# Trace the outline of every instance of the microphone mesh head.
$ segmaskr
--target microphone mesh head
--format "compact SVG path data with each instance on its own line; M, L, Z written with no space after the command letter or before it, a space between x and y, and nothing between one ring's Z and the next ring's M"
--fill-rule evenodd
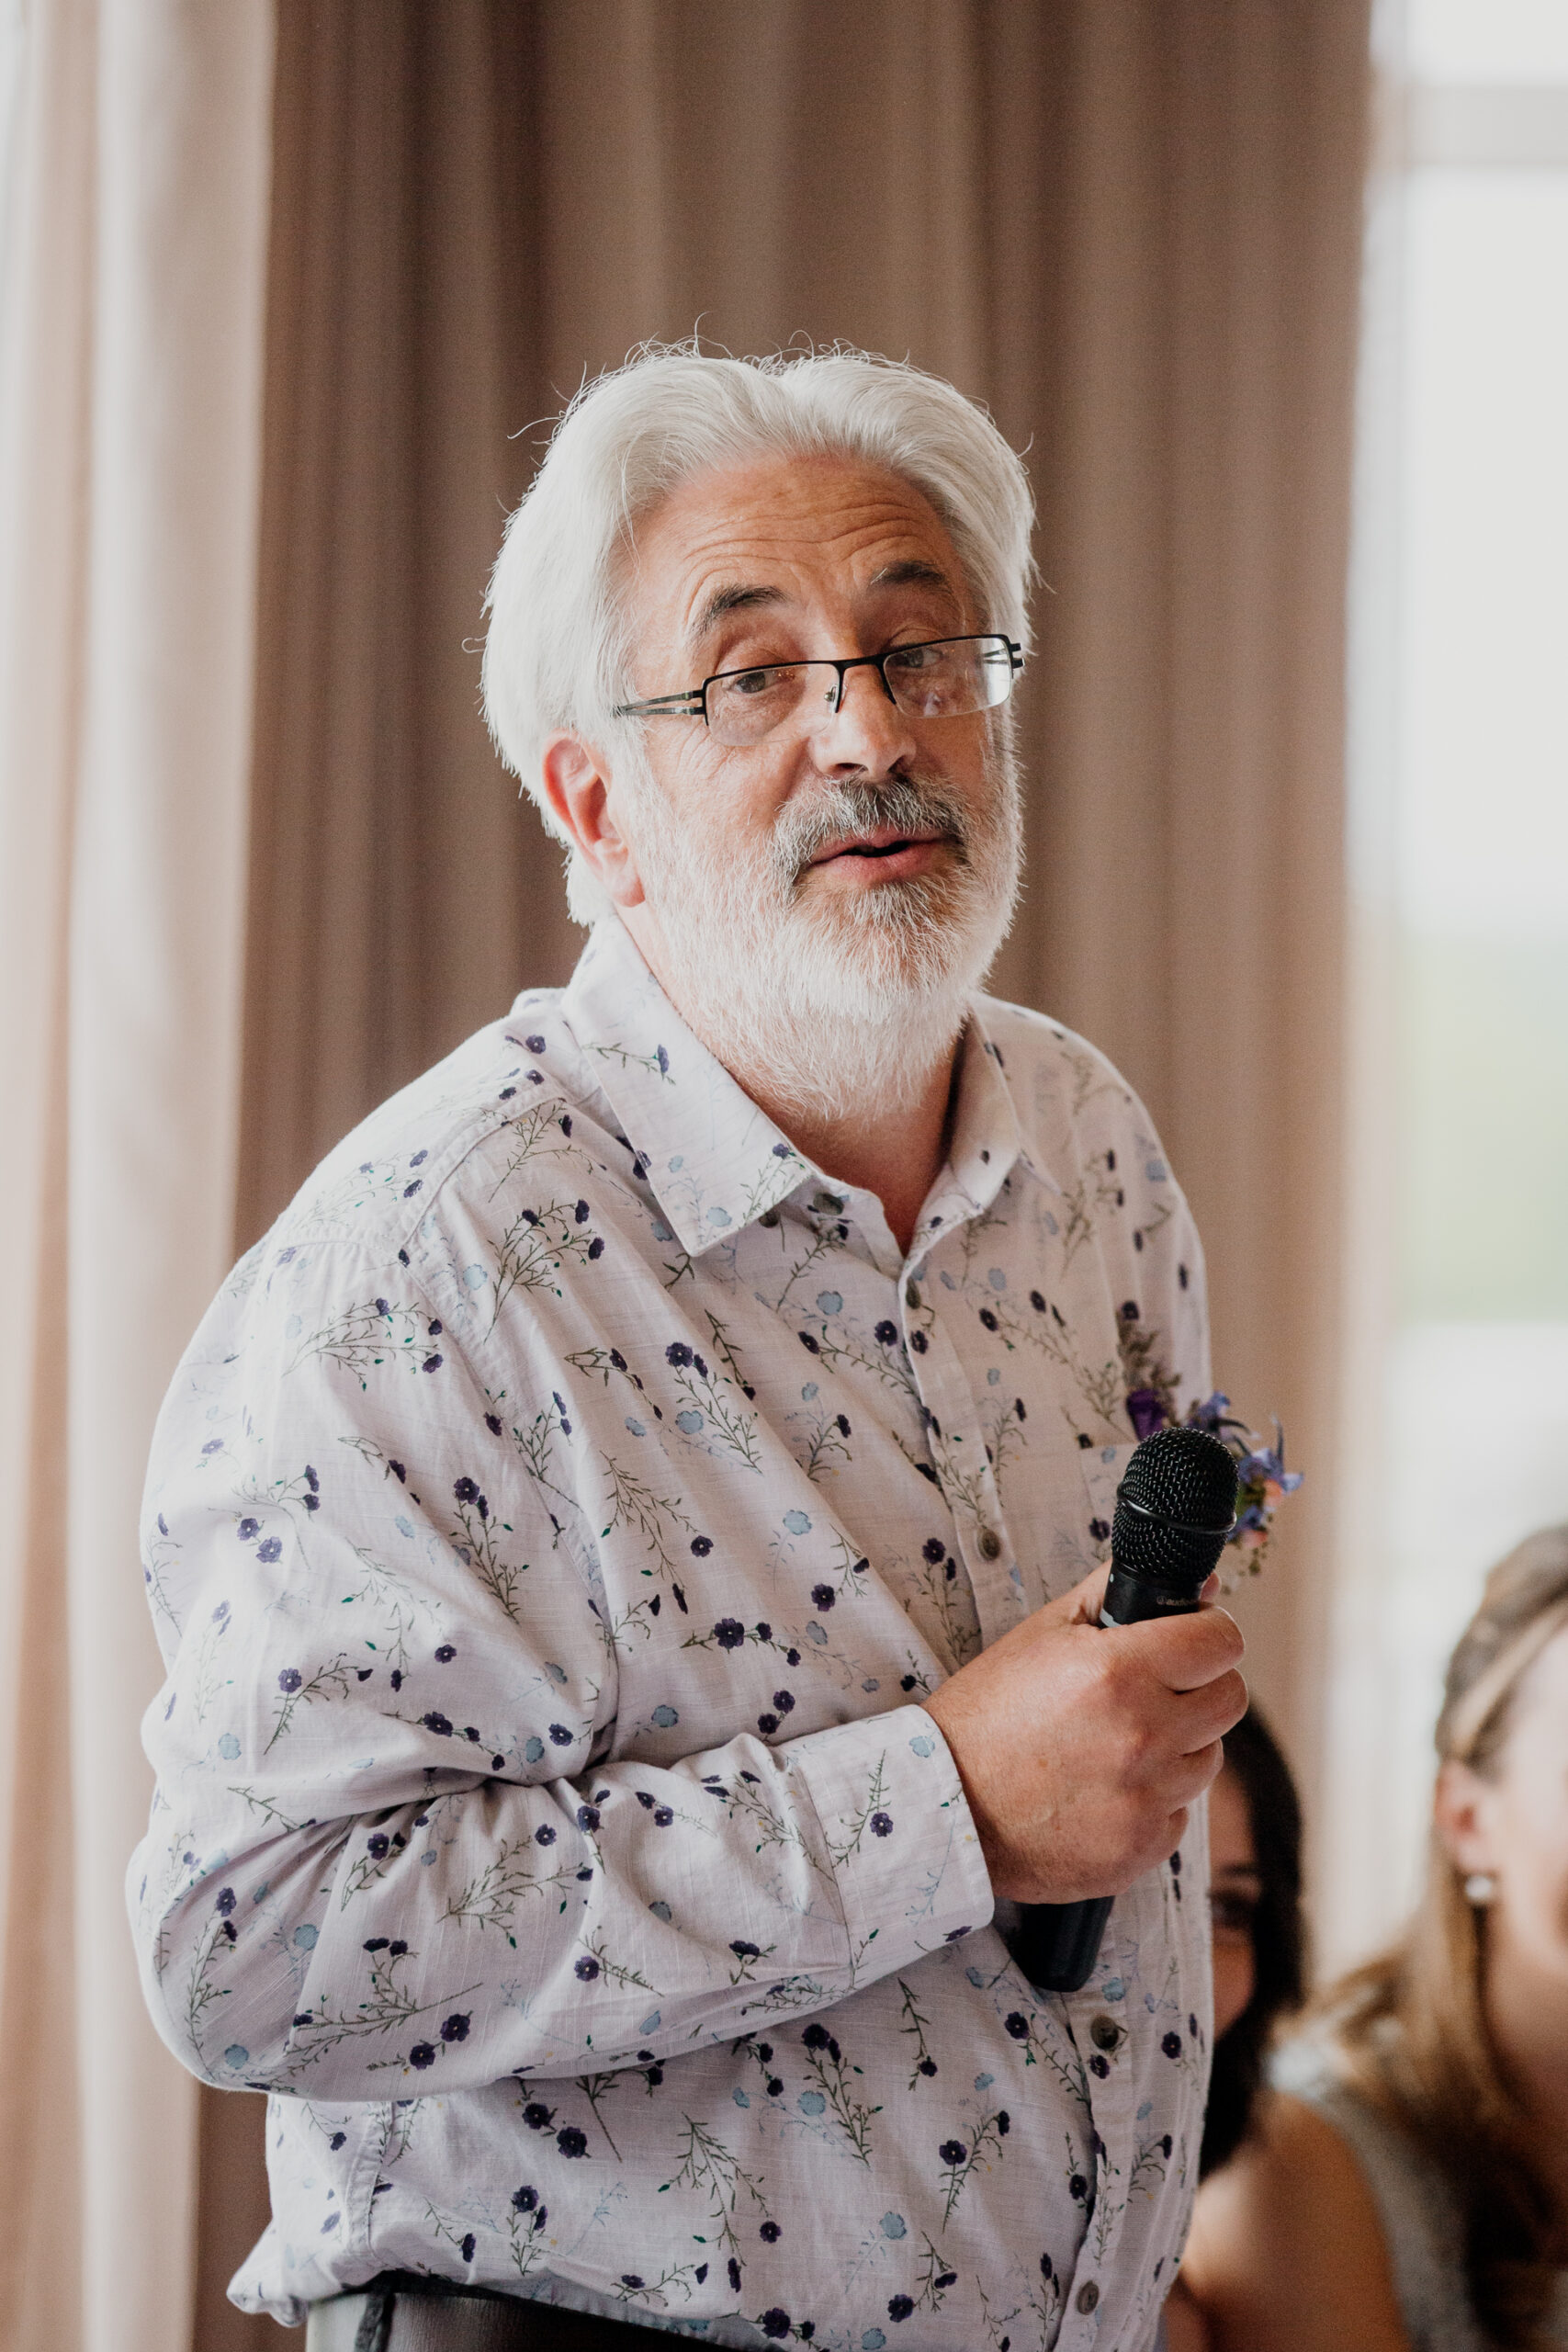
M1196 1592L1216 1564L1234 1521L1237 1491L1237 1467L1225 1444L1207 1430L1174 1424L1154 1433L1135 1448L1119 1489L1112 1532L1112 1559L1128 1572Z

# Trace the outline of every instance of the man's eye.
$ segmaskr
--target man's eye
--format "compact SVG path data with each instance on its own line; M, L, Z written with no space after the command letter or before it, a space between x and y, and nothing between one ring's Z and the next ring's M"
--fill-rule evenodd
M888 656L888 666L902 674L917 673L939 664L946 658L947 648L941 644L922 644L896 650Z
M719 683L720 690L725 695L739 698L754 699L773 692L791 675L790 669L782 665L768 665L726 675Z

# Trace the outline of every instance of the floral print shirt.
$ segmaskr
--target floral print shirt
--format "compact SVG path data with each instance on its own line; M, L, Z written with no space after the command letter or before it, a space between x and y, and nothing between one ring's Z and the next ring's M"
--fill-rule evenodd
M170 2046L211 2083L266 2091L274 2220L231 2291L284 2320L388 2268L423 2271L738 2346L796 2340L840 2351L1149 2346L1193 2196L1207 2071L1206 1843L1201 1808L1181 1852L1119 1899L1091 1984L1070 1997L1035 1992L1012 1964L960 1781L924 1699L947 1675L1102 1557L1140 1389L1179 1409L1209 1385L1200 1245L1143 1109L1100 1057L1045 1018L982 998L965 1033L948 1159L904 1255L874 1200L811 1167L690 1033L615 921L597 929L567 990L532 994L350 1136L225 1284L180 1367L159 1424L146 1503L143 1568L169 1674L146 1724L159 1788L129 1887L150 2005Z

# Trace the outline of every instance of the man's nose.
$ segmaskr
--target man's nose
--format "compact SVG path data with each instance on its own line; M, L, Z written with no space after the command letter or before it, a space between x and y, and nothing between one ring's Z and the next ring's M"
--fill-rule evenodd
M891 698L878 669L869 665L845 671L836 712L824 699L821 717L812 729L813 744L819 765L834 773L852 771L879 775L887 773L917 748L911 722Z

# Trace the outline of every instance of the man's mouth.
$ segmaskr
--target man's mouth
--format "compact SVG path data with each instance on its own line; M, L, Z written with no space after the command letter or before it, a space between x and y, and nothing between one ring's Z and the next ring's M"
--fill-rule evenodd
M844 856L874 861L890 859L910 850L928 847L950 840L950 836L939 828L912 832L899 832L888 828L853 836L830 844L809 862L819 867Z

